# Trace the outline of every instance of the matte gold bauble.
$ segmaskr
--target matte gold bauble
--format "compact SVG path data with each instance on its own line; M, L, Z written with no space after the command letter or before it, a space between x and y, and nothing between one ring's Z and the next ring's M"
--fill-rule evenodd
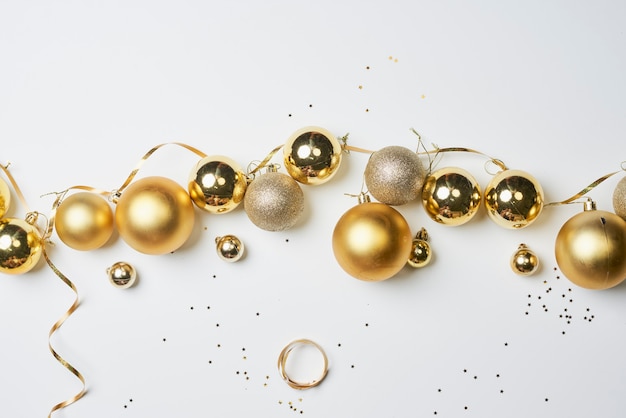
M107 274L109 278L110 283L115 287L124 289L132 286L136 283L137 275L135 268L131 264L124 262L117 262L107 269Z
M412 248L412 236L409 226L403 216L395 209L385 204L374 202L365 202L350 209L340 218L335 227L332 238L332 246L335 257L342 269L355 278L366 281L382 281L390 278L400 271L407 262Z
M544 202L543 190L537 180L529 174L520 170L504 170L494 176L485 191L485 204L489 217L497 224L506 228L516 229L526 227L536 220L542 210Z
M106 243L113 233L114 221L113 212L108 202L97 194L86 192L81 192L69 196L63 200L57 209L55 217L55 228L58 236L66 245L74 249L83 251L97 249Z
M192 232L194 223L194 208L189 196L185 190L174 181L164 177L154 176L138 180L125 189L118 200L115 212L115 222L120 235L125 242L137 251L147 254L157 255L174 251L184 244Z
M510 260L510 265L513 271L517 274L521 275L526 276L534 274L537 270L539 266L539 262L538 258L535 253L531 250L524 244L520 244L517 250L513 255Z
M42 239L39 233L35 227L29 223L23 220L15 218L5 218L0 220L0 272L10 274L22 274L27 272L34 268L40 259L43 249Z
M583 212L573 216L562 227L557 236L555 244L555 252L557 264L565 276L576 285L589 289L606 289L616 286L626 278L626 221L613 213L607 211L595 210L589 203Z
M227 235L220 237L216 237L215 241L216 243L216 250L219 257L223 260L229 262L235 262L240 260L244 254L244 250L245 248L243 242L237 237L233 235Z
M300 218L304 209L304 195L298 183L291 177L285 174L277 172L269 172L258 176L249 184L244 200L244 208L248 217L257 227L269 231L280 231L288 229L294 226Z
M376 151L371 155L365 168L364 179L369 192L377 201L390 205L402 205L414 200L421 194L425 174L422 163L417 153L400 146L389 146Z
M455 226L461 225L467 222L475 216L481 203L481 189L474 177L466 170L456 167L447 167L435 171L426 178L422 191L422 198L423 206L429 216L435 221L444 225Z
M432 251L429 243L428 242L429 237L427 232L425 228L421 228L412 241L411 251L409 256L408 263L411 267L416 268L421 268L427 266L430 262L432 258Z
M317 127L305 127L292 134L284 146L283 151L285 167L290 176L301 183L311 185L317 185L325 183L335 175L339 168L341 162L342 152L342 148L339 142L332 133L323 128Z
M212 213L217 214L226 213L236 208L243 200L247 185L247 180L245 174L237 163L228 157L222 156L209 156L200 160L192 170L189 179L188 186L188 190L192 200L198 207Z
M0 218L4 217L8 210L10 205L11 197L10 190L8 186L5 181L0 178Z
M623 219L626 220L626 177L623 177L618 183L614 191L613 198L613 205L615 213Z

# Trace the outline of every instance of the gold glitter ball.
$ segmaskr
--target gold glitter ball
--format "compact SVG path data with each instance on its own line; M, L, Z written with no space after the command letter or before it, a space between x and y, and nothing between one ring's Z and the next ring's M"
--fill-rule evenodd
M613 198L613 205L615 213L623 219L626 220L626 177L623 177L618 183L614 191Z

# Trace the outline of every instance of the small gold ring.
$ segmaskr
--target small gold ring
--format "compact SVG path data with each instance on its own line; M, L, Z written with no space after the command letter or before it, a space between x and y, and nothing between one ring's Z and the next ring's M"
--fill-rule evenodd
M313 341L306 339L299 339L291 342L283 348L278 358L278 368L282 378L291 388L302 390L314 387L320 384L326 376L328 372L328 359L322 347ZM286 364L291 351L301 345L313 345L319 352L323 359L323 369L321 375L315 379L309 382L302 382L296 381L289 377L286 371Z

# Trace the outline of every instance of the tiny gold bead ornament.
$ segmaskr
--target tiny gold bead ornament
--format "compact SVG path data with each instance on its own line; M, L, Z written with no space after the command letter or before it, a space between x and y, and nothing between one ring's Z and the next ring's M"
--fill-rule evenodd
M623 177L618 183L614 191L613 196L613 206L615 213L623 219L626 220L626 177Z
M234 262L238 261L243 257L245 248L243 242L237 237L233 235L224 235L226 236L216 237L215 241L216 243L216 250L219 257L223 260L229 262Z
M55 229L61 241L71 248L82 251L94 250L101 247L111 238L114 228L114 219L113 212L108 202L102 197L94 193L86 192L79 192L63 199L56 212L55 219Z
M424 209L430 218L439 223L450 226L459 226L471 220L476 214L480 206L482 198L480 186L474 177L464 169L456 167L446 167L435 171L426 177L422 191L422 201Z
M525 244L521 243L518 248L511 258L510 261L510 265L513 271L517 274L524 276L528 276L534 274L538 270L539 264L539 260L535 253Z
M0 220L0 272L8 274L18 275L28 272L36 266L41 257L43 249L43 245L40 233L32 224L24 220L15 218L4 218Z
M126 262L121 261L115 263L107 269L107 274L112 285L118 288L124 289L132 286L136 283L137 275L135 268L130 264Z
M412 245L409 257L407 262L411 267L416 268L421 268L427 266L431 261L432 257L432 253L430 245L428 242L429 238L428 234L425 228L421 228L412 241Z
M192 200L198 207L210 213L217 214L221 214L229 212L236 208L243 200L247 186L247 181L246 176L239 165L235 161L228 157L219 155L208 156L200 160L192 170L189 179L188 186L188 190Z
M544 203L543 191L538 181L532 176L524 171L507 169L496 174L487 187L484 195L488 216L497 224L505 228L512 229L524 228L534 222L541 213Z
M589 289L607 289L619 285L626 277L626 221L612 212L597 210L594 201L589 201L585 203L584 211L573 216L559 230L555 243L555 252L557 264L565 276L572 282L581 287Z
M8 210L10 205L11 199L11 195L10 190L7 184L4 180L0 178L0 218L4 217Z
M421 161L417 153L401 146L387 146L371 154L365 169L364 178L369 193L378 201L389 205L402 205L414 200L420 196L424 182L425 172Z
M329 131L321 127L312 126L301 129L293 133L289 138L283 148L283 152L285 167L289 175L300 183L310 185L320 185L330 180L336 173L340 167L342 156L342 148L337 138Z

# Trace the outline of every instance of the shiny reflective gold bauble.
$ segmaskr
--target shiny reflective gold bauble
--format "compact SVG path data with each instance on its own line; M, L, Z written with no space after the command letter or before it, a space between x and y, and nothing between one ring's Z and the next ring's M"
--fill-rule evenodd
M412 241L411 251L409 256L408 263L411 267L416 268L421 268L427 266L430 262L432 258L432 251L429 243L428 242L429 237L427 232L425 228L421 228Z
M292 134L284 146L283 151L285 167L290 176L301 183L311 185L317 185L325 183L335 175L339 168L341 162L342 150L340 143L334 135L326 129L318 127L305 127Z
M249 185L244 200L244 208L248 217L257 227L269 231L279 231L288 229L294 226L300 218L304 209L304 194L297 182L292 177L275 171L262 174L256 177Z
M10 205L11 197L10 190L8 186L4 180L0 178L0 218L4 217L8 210Z
M613 205L615 213L623 219L626 220L626 177L623 177L618 183L614 191L613 198Z
M104 245L112 235L114 226L113 212L108 202L97 194L86 192L80 192L66 197L58 207L55 217L55 227L57 234L63 243L74 249L83 251L97 249Z
M417 153L400 146L389 146L376 151L371 155L365 168L364 179L369 192L377 201L390 205L402 205L414 200L421 194L425 174L422 163Z
M135 268L131 264L124 262L117 262L107 269L107 274L109 278L110 283L115 287L124 289L132 286L136 283L137 275Z
M0 220L0 272L10 274L22 274L27 272L36 266L41 257L43 246L42 240L39 232L34 226L23 220L15 218L4 218Z
M481 189L474 177L464 169L456 167L447 167L435 171L426 178L422 191L422 198L423 206L429 216L436 222L451 226L456 226L464 224L474 217L481 203Z
M247 186L247 182L245 174L236 162L228 157L219 156L209 156L200 160L192 170L189 179L188 186L188 190L192 200L198 207L212 213L217 214L226 213L237 207L243 200Z
M537 270L539 266L539 260L536 254L524 244L520 244L516 252L512 256L510 261L510 265L513 271L517 274L521 275L526 276L534 274Z
M597 210L588 202L584 212L575 215L562 226L557 236L555 244L555 252L557 264L565 276L576 285L589 289L605 289L613 287L621 283L626 277L626 221L613 213L607 211Z
M241 259L244 254L244 245L242 241L237 237L233 235L226 235L221 237L216 237L215 241L216 243L216 250L219 257L223 260L229 262L235 262Z
M485 190L485 204L489 217L497 224L503 227L514 229L526 227L536 220L542 210L544 202L543 191L538 181L528 173L520 170L505 170L495 175Z
M403 216L396 210L385 204L374 202L365 202L350 209L340 218L335 227L332 238L332 245L335 258L344 271L358 279L366 281L382 281L390 278L399 272L407 262L412 248L412 236L409 226Z
M192 232L194 223L194 207L188 194L179 184L165 177L154 176L144 178L136 181L123 191L117 203L115 214L115 223L120 235L125 242L137 251L147 254L157 255L174 251L184 244Z

